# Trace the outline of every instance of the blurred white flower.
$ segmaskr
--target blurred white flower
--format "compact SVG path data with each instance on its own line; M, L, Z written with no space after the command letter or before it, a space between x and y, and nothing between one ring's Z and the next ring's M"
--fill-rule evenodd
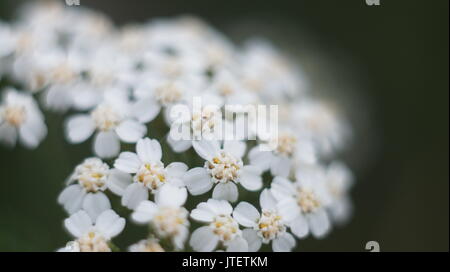
M44 122L44 118L37 104L31 95L20 92L13 89L7 89L4 94L2 103L0 105L0 142L10 147L14 147L18 139L25 147L32 149L36 148L45 137L47 133L47 128Z
M141 224L150 222L154 229L157 236L161 238L170 238L173 244L178 251L184 248L184 243L189 234L189 223L188 219L189 213L183 206L187 198L187 193L186 188L181 188L169 184L163 187L155 194L155 202L144 200L138 205L132 215L133 220Z
M314 165L304 165L296 174L296 183L282 177L275 177L271 184L271 191L273 195L279 202L282 212L286 210L285 207L289 207L296 217L289 225L292 231L297 237L302 238L306 236L310 233L317 238L323 238L330 231L331 225L329 217L326 210L331 201L331 197L327 189L324 170L320 166Z
M261 170L257 167L243 164L242 158L245 152L246 144L240 141L224 141L222 148L218 141L204 141L194 141L193 146L199 156L206 160L204 166L191 169L184 175L183 179L189 191L193 195L199 195L208 192L214 185L213 196L214 199L227 200L231 202L237 201L238 197L238 191L237 184L241 184L246 190L252 191L256 191L262 188Z
M148 191L155 193L166 184L171 184L179 187L184 186L182 178L187 169L186 164L179 162L174 162L165 167L162 161L162 153L161 146L157 140L146 138L139 140L136 145L136 153L130 152L122 152L116 160L114 164L115 168L125 173L134 174L127 179L125 175L123 179L116 179L108 185L116 188L113 192L122 196L122 205L132 209L136 208L139 203L148 198Z
M263 243L266 244L272 242L272 249L276 252L291 251L296 245L295 239L291 234L287 232L287 228L296 215L295 210L291 205L285 205L282 201L278 203L269 190L265 189L260 196L261 213L251 204L247 202L240 202L236 207L233 213L233 216L239 224L248 228L243 230L243 236L248 243L249 251L258 251Z
M349 218L351 214L352 210L352 205L349 193L350 188L353 186L354 178L352 173L350 169L344 164L340 162L332 162L328 167L326 171L326 186L330 193L331 197L331 203L327 207L330 212L331 218L338 224L342 224L346 222Z
M109 209L104 211L93 221L85 211L81 210L71 215L69 218L65 219L64 224L69 233L75 237L81 252L110 252L111 248L109 243L111 239L121 233L125 226L125 219L118 216L114 211Z
M130 112L130 107L125 96L121 91L109 93L105 96L105 101L100 104L88 114L78 114L69 118L66 123L66 135L69 142L74 143L81 143L91 136L95 131L94 142L94 151L96 155L102 158L111 158L117 156L120 151L120 140L126 143L135 143L146 134L147 130L146 126L137 120Z
M191 211L191 216L192 218L201 222L208 223L208 225L198 228L191 234L190 245L195 251L208 252L214 251L218 246L225 247L226 250L232 252L244 252L248 251L248 245L246 241L242 236L242 232L239 228L239 223L232 217L233 210L232 206L225 200L220 200L210 199L206 202L199 203L195 209Z

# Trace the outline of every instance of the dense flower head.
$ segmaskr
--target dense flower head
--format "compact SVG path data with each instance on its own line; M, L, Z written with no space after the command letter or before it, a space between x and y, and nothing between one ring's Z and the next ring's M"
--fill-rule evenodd
M54 0L25 5L17 21L9 23L0 22L0 79L6 78L21 90L9 86L3 90L0 102L0 143L13 148L18 141L27 148L36 148L45 138L48 129L41 109L65 115L64 132L59 134L70 144L80 144L92 137L92 155L76 165L57 201L69 215L63 224L75 239L58 251L111 251L117 249L111 239L121 233L127 221L114 211L131 210L130 222L148 226L149 236L127 247L129 251L157 252L186 250L205 251L257 251L266 246L275 251L292 251L297 244L296 240L310 235L323 239L336 224L345 223L351 213L350 190L354 180L351 169L336 157L349 143L352 130L337 106L331 106L314 95L300 66L288 59L269 41L257 38L238 45L200 19L189 16L166 19L155 19L146 23L117 27L104 15L82 8L66 8ZM262 115L260 107L277 109L276 116ZM260 129L262 123L268 123L271 129ZM191 224L192 220L198 221L202 225Z

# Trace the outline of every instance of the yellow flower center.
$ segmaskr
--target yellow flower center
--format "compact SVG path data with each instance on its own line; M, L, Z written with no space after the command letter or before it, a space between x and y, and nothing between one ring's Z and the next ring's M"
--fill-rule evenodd
M208 171L213 179L214 182L217 183L238 182L240 171L243 166L243 162L240 158L236 158L232 155L222 150L218 155L209 161L206 160L205 167Z
M189 226L189 221L187 220L188 216L188 212L185 208L163 207L158 212L155 216L153 221L152 221L156 231L161 237L173 236L178 234L182 226Z
M156 163L147 163L142 165L134 177L134 181L141 183L149 189L153 191L159 189L166 181L166 171L162 162L158 162Z
M286 231L286 227L284 225L281 220L282 218L277 213L270 211L263 211L260 219L257 226L258 231L258 235L262 238L264 242L267 242L278 237L278 235Z
M297 202L299 206L304 213L310 213L314 211L322 205L316 195L312 191L303 189L299 189L297 193Z
M96 158L91 158L86 160L80 165L75 168L74 179L78 180L79 184L88 192L92 192L103 191L106 189L106 180L107 182L109 168L107 164L103 163L100 159Z
M111 252L111 249L108 244L108 240L101 235L93 231L91 231L86 235L78 239L77 241L79 245L81 253L82 252Z
M219 215L214 218L214 220L210 225L210 226L213 230L214 234L218 235L220 240L223 242L231 241L232 240L238 235L240 235L241 231L240 231L238 223L229 215Z
M97 108L92 111L91 116L97 128L102 131L108 131L113 129L117 127L120 123L122 119L119 113L116 111L111 107L107 105L98 105Z
M15 106L10 105L12 106L6 106L6 107L3 112L3 117L6 122L13 126L18 127L23 124L26 120L26 112L24 107L23 106L13 105Z

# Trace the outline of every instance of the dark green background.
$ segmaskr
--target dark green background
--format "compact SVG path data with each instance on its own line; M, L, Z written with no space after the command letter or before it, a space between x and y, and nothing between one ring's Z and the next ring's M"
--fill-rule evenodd
M382 1L380 7L367 7L364 0L342 1L284 1L136 1L81 0L81 6L91 6L107 14L120 24L126 22L142 22L149 18L189 13L198 15L237 39L248 34L266 34L275 39L276 44L289 43L291 52L295 52L305 64L305 70L315 76L316 85L344 91L333 95L340 97L350 94L352 102L348 111L357 131L355 143L347 157L357 176L357 183L352 193L356 210L348 226L336 229L326 239L318 241L310 238L299 242L299 251L362 251L366 242L370 240L379 241L382 251L448 251L449 242L448 101L448 1ZM0 146L0 251L50 251L62 246L69 238L62 228L63 211L56 203L56 198L66 177L80 160L90 155L89 144L70 146L65 143L61 124L64 118L55 114L48 114L49 135L37 150L29 151L19 147L11 151ZM17 1L1 0L0 5L1 18L13 18ZM135 241L143 235L142 229L132 227L119 237L118 243L125 246L124 241ZM251 19L259 20L260 24L245 24L249 27L235 27ZM334 80L321 79L321 69L325 70Z

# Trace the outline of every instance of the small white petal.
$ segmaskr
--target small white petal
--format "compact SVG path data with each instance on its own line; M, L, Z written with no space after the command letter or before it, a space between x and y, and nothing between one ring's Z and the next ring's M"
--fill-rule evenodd
M249 158L250 164L257 166L263 171L264 171L270 168L271 160L272 162L273 157L272 153L269 151L260 151L259 148L261 147L257 146L252 148L249 152L248 156Z
M84 189L78 184L74 184L65 188L60 194L58 198L58 203L62 205L63 205L64 209L70 214L72 214L77 211L81 209L82 204L85 194L86 194Z
M190 245L195 251L200 252L209 252L213 251L216 247L218 243L219 239L217 235L214 234L210 227L205 226L197 229L192 233L190 241Z
M108 176L107 185L108 189L114 193L120 196L122 196L125 191L126 188L132 183L132 179L131 175L122 171L115 169L111 169Z
M244 156L246 148L246 146L245 142L241 141L224 141L224 144L223 149L228 152L232 154L234 156L238 158L242 158Z
M271 184L271 192L276 199L279 200L292 196L296 193L296 189L294 183L287 179L282 177L276 176L273 180Z
M262 242L261 238L258 235L256 230L250 229L244 229L242 232L242 234L243 238L247 241L248 245L248 248L250 252L257 252L261 248Z
M83 210L85 210L94 221L102 212L106 210L111 209L111 205L109 200L107 196L103 193L102 192L99 192L95 193L88 193L84 198L82 206Z
M143 123L147 123L155 119L156 115L157 116L161 109L161 107L152 97L148 97L140 100L133 104L130 110L133 117L135 117L139 122Z
M188 167L186 164L179 162L174 162L170 164L166 167L166 171L167 170L169 176L172 177L182 178L188 169Z
M291 222L290 226L292 233L298 237L299 238L303 238L307 236L309 232L308 222L306 218L301 214L299 215L298 215L296 219L295 219Z
M247 252L249 251L248 242L243 238L238 236L236 238L229 242L226 251L229 252Z
M283 234L276 238L272 243L272 247L274 252L289 252L294 248L296 243L295 240L295 239L291 234L287 233L283 233Z
M247 202L240 202L235 208L233 212L233 218L240 224L245 227L247 227L251 228L255 226L260 217L260 213L258 211L254 206Z
M193 218L195 220L203 222L211 222L215 219L214 218L216 215L213 211L205 207L201 207L203 206L199 205L203 203L200 203L197 207L197 208L191 211L191 218Z
M152 140L148 138L143 138L145 139L141 139L137 142L136 149L137 153L139 157L142 162L155 162L160 161L162 157L162 153L161 146L157 140Z
M291 161L288 157L282 156L274 156L274 158L271 162L270 168L273 176L277 176L286 177L290 174L289 173L291 166Z
M184 248L184 244L189 235L189 229L186 227L181 227L177 235L173 237L173 243L175 247L177 250L181 250Z
M261 208L264 210L275 210L277 202L271 193L268 189L264 189L260 196L260 200L259 198Z
M107 238L111 238L117 236L124 229L125 225L125 219L120 217L119 215L112 210L110 209L101 213L97 218L95 226L97 230L98 230Z
M307 217L309 224L310 230L314 237L318 238L322 238L329 232L330 228L330 224L328 216L325 210L324 209L320 209L312 213L307 215Z
M214 156L220 151L219 143L216 141L200 140L202 141L193 141L192 144L193 147L199 156L206 160L209 160Z
M277 203L277 209L282 217L285 223L290 222L296 218L301 212L296 200L294 198L288 197L281 200Z
M231 202L235 202L237 200L238 196L238 190L236 185L232 182L228 182L226 183L220 183L216 185L213 191L213 198L215 199L222 200L226 200Z
M132 214L132 218L135 222L143 224L151 221L154 215L157 211L157 208L156 204L150 201L146 200L144 200L137 206L135 210Z
M92 135L95 129L94 123L92 119L89 115L84 114L80 114L71 117L67 120L65 128L66 136L70 143L80 143L84 141Z
M130 152L121 152L119 156L115 161L114 166L117 169L127 173L136 173L141 165L142 164L140 159L139 158L136 153Z
M174 152L179 153L183 152L189 149L192 145L192 141L188 140L175 140L169 135L168 134L167 141L168 143Z
M129 143L135 143L147 133L147 130L146 126L134 120L127 120L123 122L122 122L115 130L120 139L124 142Z
M187 198L187 191L185 187L181 188L168 184L166 185L162 186L162 188L160 189L155 197L155 202L162 206L167 206L178 207L182 206L185 202Z
M85 211L81 210L71 215L69 218L65 219L64 223L66 228L72 235L76 237L80 237L86 233L92 226L92 221L88 214Z
M26 147L33 149L37 147L42 140L46 136L47 132L46 124L42 121L36 118L33 119L35 120L32 120L28 121L19 128L19 134L21 143Z
M142 184L134 183L132 184L131 184L126 188L122 197L122 205L127 207L130 209L135 209L140 202L148 199L148 190Z
M256 191L261 189L263 185L262 180L261 173L261 169L260 171L259 167L248 165L243 167L240 179L239 181L244 188L250 191Z
M213 210L216 215L220 214L225 215L231 215L233 210L233 209L229 202L225 200L209 199L206 203L208 207L212 210Z
M102 158L111 158L117 156L120 151L120 143L119 139L117 135L114 131L110 131L104 132L102 131L95 135L94 144L94 150L96 155Z
M212 188L213 184L213 183L209 174L203 167L197 167L187 171L183 177L183 180L189 191L192 195L199 195L207 192Z

